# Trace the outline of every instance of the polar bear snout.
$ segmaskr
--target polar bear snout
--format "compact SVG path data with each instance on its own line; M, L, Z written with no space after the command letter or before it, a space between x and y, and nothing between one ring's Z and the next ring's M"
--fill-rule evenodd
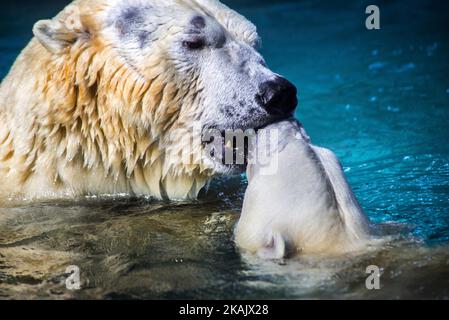
M284 78L279 76L274 80L266 81L261 84L259 88L260 92L256 97L256 101L271 115L278 116L287 116L292 115L298 104L297 93L297 89L291 82Z

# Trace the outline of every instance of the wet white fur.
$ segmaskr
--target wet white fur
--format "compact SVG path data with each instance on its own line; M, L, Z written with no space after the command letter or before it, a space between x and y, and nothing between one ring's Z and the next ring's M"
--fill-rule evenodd
M245 196L241 217L236 228L235 238L238 247L268 259L278 259L296 253L338 254L359 249L368 238L367 219L347 182L337 157L329 150L312 145L305 131L294 121L273 124L265 130L279 130L280 143L270 157L278 156L278 171L273 175L263 175L262 165L256 164L248 166L248 176L249 184ZM258 148L266 148L266 142L259 136Z

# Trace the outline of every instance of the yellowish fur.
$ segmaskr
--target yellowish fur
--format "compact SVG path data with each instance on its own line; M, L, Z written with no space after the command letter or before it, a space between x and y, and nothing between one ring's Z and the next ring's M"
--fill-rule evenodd
M165 57L163 40L146 64L144 76L130 68L110 47L114 45L105 41L101 35L98 17L106 6L106 1L82 1L75 1L81 12L81 23L87 31L84 41L77 41L62 54L51 53L36 38L23 50L0 88L0 197L32 199L70 197L88 194L101 194L124 193L174 199L194 198L213 174L212 169L200 164L187 165L174 161L183 149L182 140L177 144L168 141L168 133L194 122L200 111L195 110L194 98L203 85L194 79L188 84L179 82ZM64 12L59 15L60 20L65 19Z

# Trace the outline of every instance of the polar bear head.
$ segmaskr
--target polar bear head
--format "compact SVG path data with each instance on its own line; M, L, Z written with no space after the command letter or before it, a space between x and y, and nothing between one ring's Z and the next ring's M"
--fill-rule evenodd
M71 68L64 76L58 88L67 88L66 97L76 91L76 104L85 99L84 105L96 104L96 125L101 127L105 140L116 139L121 146L117 147L118 156L126 159L128 171L157 140L160 149L173 154L181 152L186 145L182 138L172 142L168 136L176 129L190 129L194 123L200 124L202 131L212 128L222 131L229 129L256 129L276 121L290 117L297 105L296 88L284 78L270 70L257 50L259 39L255 26L243 17L216 0L77 0L52 20L39 21L34 28L34 34L41 44L54 56L54 75ZM212 174L229 172L227 166L208 163L202 169ZM171 159L170 165L178 171L195 171L194 167L182 165ZM197 149L194 145L191 152L196 157L206 147L203 142ZM101 158L104 162L111 157L110 147ZM135 140L144 140L143 146Z

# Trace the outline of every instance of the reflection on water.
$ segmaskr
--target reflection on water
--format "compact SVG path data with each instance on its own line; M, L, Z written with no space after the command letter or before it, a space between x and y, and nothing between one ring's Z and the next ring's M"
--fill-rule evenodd
M86 200L75 203L36 204L5 209L1 210L0 231L0 297L5 298L90 298L266 298L449 298L449 252L446 247L429 249L415 242L397 239L381 248L368 250L359 256L347 256L335 258L303 257L287 261L267 262L240 254L232 243L232 233L241 200L238 196L222 195L220 200L206 200L195 203L163 204L140 199L116 199ZM366 266L375 264L382 268L381 291L369 291L365 288ZM82 290L70 291L65 288L66 268L71 265L77 265L81 271ZM386 224L380 232L408 235L407 227ZM234 191L242 192L243 186Z
M449 125L449 75L447 20L448 4L441 1L381 1L382 31L367 32L364 28L364 1L267 1L264 5L254 0L230 1L233 5L256 22L264 41L263 53L272 68L288 77L299 86L301 103L297 116L304 124L315 143L331 148L340 156L352 186L379 234L393 235L392 241L380 248L372 248L360 255L336 258L306 257L280 262L265 262L239 254L232 241L233 227L241 207L245 183L238 178L216 181L207 195L193 203L160 203L142 199L107 198L22 205L7 204L0 208L0 298L365 298L449 298ZM11 13L18 9L11 5L0 16L0 71L3 75L29 36L32 23L39 18L51 16L56 11L54 2L30 1L20 19ZM82 290L73 292L65 288L65 268L75 264L81 268ZM365 287L367 265L377 265L382 268L381 290L368 291Z

